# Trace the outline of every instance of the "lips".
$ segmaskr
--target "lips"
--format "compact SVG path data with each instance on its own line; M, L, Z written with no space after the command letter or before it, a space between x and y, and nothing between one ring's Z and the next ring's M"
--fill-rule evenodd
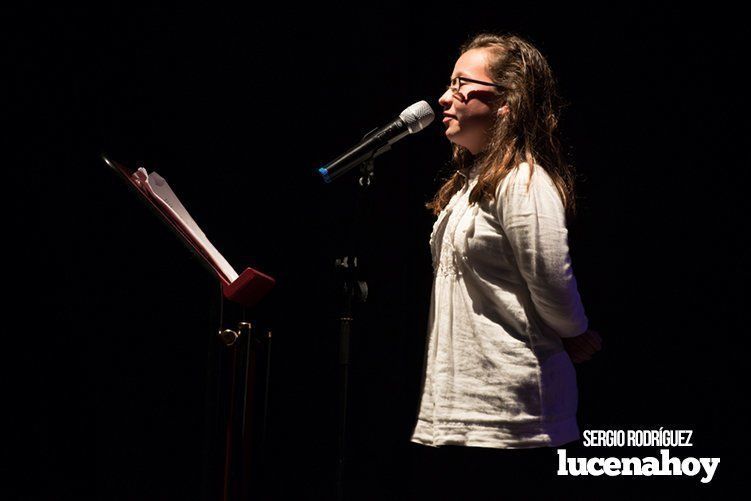
M445 123L446 122L452 119L456 119L456 117L452 115L444 114L444 117L442 121Z

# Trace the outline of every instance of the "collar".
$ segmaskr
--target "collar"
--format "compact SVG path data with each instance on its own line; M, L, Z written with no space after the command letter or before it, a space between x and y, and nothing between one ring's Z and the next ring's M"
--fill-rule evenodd
M477 175L479 171L474 166L469 168L461 169L457 170L458 173L466 179L468 180L470 179L474 179Z

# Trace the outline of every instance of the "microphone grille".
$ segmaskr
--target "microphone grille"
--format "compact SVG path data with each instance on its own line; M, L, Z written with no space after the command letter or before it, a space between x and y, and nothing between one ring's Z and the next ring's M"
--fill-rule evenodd
M421 130L431 123L434 119L435 115L430 105L426 101L422 100L413 104L404 110L399 116L406 124L410 133L414 133Z

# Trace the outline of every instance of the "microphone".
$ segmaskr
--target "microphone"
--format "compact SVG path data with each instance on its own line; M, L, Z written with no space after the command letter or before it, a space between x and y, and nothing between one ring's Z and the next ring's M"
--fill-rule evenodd
M392 144L406 136L421 131L434 120L435 115L429 104L424 100L413 104L407 108L393 121L379 129L375 129L366 135L361 142L323 167L319 168L318 172L327 184L364 161L372 159L389 150Z

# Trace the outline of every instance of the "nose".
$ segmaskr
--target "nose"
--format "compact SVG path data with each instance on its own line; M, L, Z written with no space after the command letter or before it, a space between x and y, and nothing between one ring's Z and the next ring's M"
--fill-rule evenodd
M453 95L450 89L447 89L441 96L438 101L441 106L442 106L444 110L450 108L453 96Z

